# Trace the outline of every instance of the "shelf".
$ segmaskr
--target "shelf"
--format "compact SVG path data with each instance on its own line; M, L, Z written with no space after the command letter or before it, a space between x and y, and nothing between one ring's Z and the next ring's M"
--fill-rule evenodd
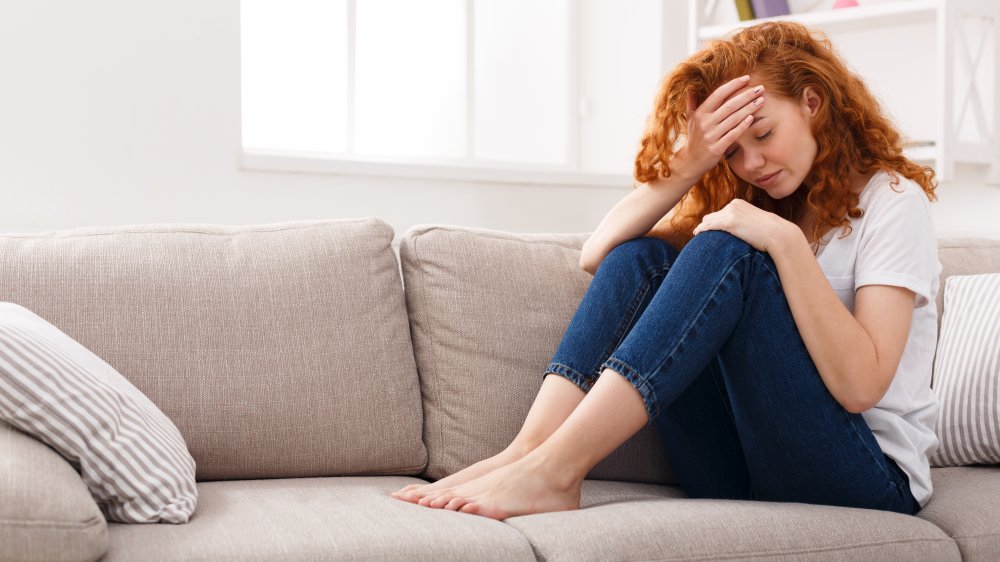
M698 33L698 39L702 41L720 38L737 29L769 21L789 20L798 22L811 27L815 26L830 29L840 25L856 24L868 28L876 28L890 22L894 25L927 21L932 21L939 6L939 0L901 0L901 1L870 6L865 6L801 13L775 17L733 22L717 25L702 27Z

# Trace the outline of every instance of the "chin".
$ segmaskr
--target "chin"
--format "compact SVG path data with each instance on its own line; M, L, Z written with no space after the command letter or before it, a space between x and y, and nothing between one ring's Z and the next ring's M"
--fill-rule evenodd
M770 198L777 200L783 199L797 192L799 184L788 180L788 178L781 178L784 180L779 184L761 188Z

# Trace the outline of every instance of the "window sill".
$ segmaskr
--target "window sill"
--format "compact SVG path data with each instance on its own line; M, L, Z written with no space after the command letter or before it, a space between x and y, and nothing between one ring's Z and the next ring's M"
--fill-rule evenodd
M240 169L252 171L264 171L421 179L486 182L490 183L560 185L584 187L632 188L633 178L627 175L587 173L574 172L558 167L513 165L505 166L501 163L490 166L458 163L416 163L352 160L340 159L319 153L243 148Z

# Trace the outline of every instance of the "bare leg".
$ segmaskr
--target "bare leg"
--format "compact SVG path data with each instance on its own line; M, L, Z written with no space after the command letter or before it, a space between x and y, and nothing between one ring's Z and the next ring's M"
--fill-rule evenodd
M585 396L583 390L565 378L555 374L549 374L544 377L543 383L528 413L521 429L511 444L498 454L478 462L456 473L430 484L411 484L391 493L392 497L415 503L428 494L464 483L520 459L552 435L569 416Z
M640 394L628 380L611 369L605 369L591 390L553 434L540 445L518 460L465 483L429 494L419 501L419 505L461 511L499 519L525 514L578 509L581 485L587 473L599 462L647 424L648 415Z

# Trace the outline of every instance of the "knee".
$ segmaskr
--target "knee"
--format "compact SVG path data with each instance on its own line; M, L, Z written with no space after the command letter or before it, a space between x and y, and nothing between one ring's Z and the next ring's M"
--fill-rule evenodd
M728 232L720 230L708 230L700 233L690 240L684 249L688 252L696 252L709 255L724 256L742 256L749 252L755 251L751 245L740 238Z
M605 260L627 265L637 265L644 269L651 267L661 267L672 264L679 252L667 242L659 238L644 236L624 241L610 251Z

